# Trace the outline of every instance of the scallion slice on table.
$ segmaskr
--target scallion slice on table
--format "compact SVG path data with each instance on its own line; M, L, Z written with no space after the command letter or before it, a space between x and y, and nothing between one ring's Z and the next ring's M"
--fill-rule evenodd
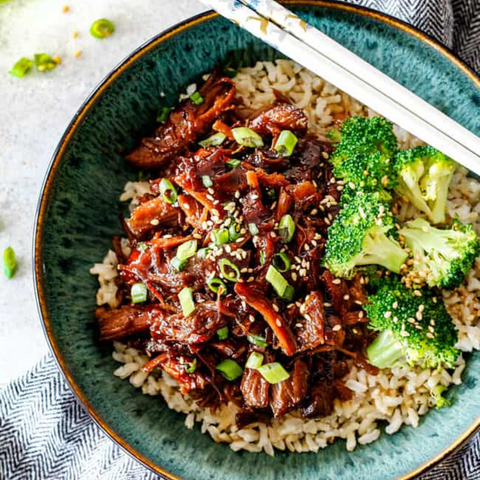
M281 364L277 362L266 364L258 368L258 370L263 377L268 383L272 384L276 384L281 382L289 378L289 373L285 370Z
M284 243L290 242L293 238L295 232L296 226L294 220L290 214L285 214L281 219L279 223L279 233L281 238Z
M263 363L264 357L264 355L260 353L256 352L252 352L249 357L246 363L246 368L255 369L257 369L261 367Z
M17 268L17 261L15 253L12 247L8 247L4 252L3 259L3 265L5 276L9 279L13 278L16 272Z
M132 285L131 290L131 297L132 301L134 304L141 303L145 302L147 300L148 296L148 291L146 286L142 283L136 283Z
M280 272L283 273L289 271L291 267L291 262L287 254L283 252L281 253L275 254L273 258L273 264L276 269Z
M291 131L287 130L283 130L280 134L275 144L274 149L282 156L291 156L296 145L298 141L298 139Z
M187 317L195 311L195 305L191 288L185 287L179 292L178 297L181 305L182 311L184 316Z
M218 132L198 143L203 147L218 146L222 144L226 138L226 135L220 132Z
M57 67L57 62L49 55L45 53L41 53L39 54L35 54L34 56L34 60L37 71L44 72L48 70L52 70Z
M191 240L182 244L177 248L176 257L180 260L186 260L194 256L197 250L197 240Z
M191 374L195 372L197 367L197 360L195 357L192 362L185 364L185 372Z
M34 62L30 59L26 57L23 57L15 63L12 68L9 72L12 75L18 78L22 78L30 72L33 66Z
M288 300L292 300L294 292L293 288L281 274L276 268L270 265L267 271L266 279L273 287L279 296L283 299Z
M159 123L164 123L167 119L169 115L172 110L172 108L164 106L165 107L162 107L158 115L157 116L156 121Z
M239 268L233 263L229 259L224 258L219 261L219 267L222 274L224 278L230 281L234 282L238 282L241 276Z
M229 334L229 330L227 326L221 328L217 331L217 335L219 340L223 340L227 339Z
M115 26L110 20L106 19L99 19L92 24L90 28L90 34L94 37L98 39L103 39L109 37L115 30Z
M219 294L224 295L227 293L227 289L226 285L223 281L223 280L218 277L214 277L209 280L207 280L207 284L211 291L215 293L221 293Z
M241 376L243 372L243 370L239 364L233 360L227 359L221 362L215 367L226 380L232 381Z
M176 201L178 196L175 188L171 182L167 179L162 179L159 186L159 189L163 199L168 203L173 205Z
M259 335L251 334L247 334L247 340L251 343L257 346L262 347L267 347L268 345L265 338Z
M197 91L193 93L188 97L192 100L193 103L197 105L201 105L204 101L204 99L200 93L200 92Z
M264 145L263 139L255 132L249 128L245 127L238 127L231 130L235 140L238 144L244 146L252 148L263 147Z

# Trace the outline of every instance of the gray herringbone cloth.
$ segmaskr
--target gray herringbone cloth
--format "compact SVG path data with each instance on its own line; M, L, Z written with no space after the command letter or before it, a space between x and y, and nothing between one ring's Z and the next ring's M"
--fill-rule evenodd
M13 382L0 392L0 480L64 480L117 480L121 479L150 480L158 477L136 462L106 437L79 405L66 384L52 357L48 356L25 375ZM480 0L351 0L356 4L382 11L413 24L452 49L476 71L480 73ZM460 480L480 479L480 435L478 435L455 454L422 476L421 480L445 479Z

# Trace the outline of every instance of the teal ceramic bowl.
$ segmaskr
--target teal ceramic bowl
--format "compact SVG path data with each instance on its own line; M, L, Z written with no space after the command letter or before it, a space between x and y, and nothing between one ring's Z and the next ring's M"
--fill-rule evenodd
M410 478L439 461L474 433L479 425L480 355L470 355L462 386L453 388L450 395L455 402L451 408L430 412L416 429L407 426L394 436L382 435L379 441L348 454L342 441L316 454L277 453L274 458L261 454L234 453L228 446L216 443L197 428L188 431L184 425L184 416L168 409L160 398L146 396L111 374L117 365L111 357L111 349L101 348L95 341L94 317L96 281L88 272L91 265L101 259L109 247L112 235L121 233L117 217L119 195L125 182L137 176L122 158L154 125L157 112L164 103L173 104L185 87L221 62L242 60L244 65L278 57L277 53L232 24L211 12L189 20L151 40L132 54L106 78L85 102L67 129L54 156L40 197L35 240L35 275L39 308L47 336L58 362L73 390L94 419L115 442L154 471L169 479L220 480L260 479L265 480L303 480L330 479L381 480ZM454 56L424 35L397 21L365 9L328 2L286 1L297 13L476 133L480 135L480 81ZM165 92L166 98L161 100L160 92Z

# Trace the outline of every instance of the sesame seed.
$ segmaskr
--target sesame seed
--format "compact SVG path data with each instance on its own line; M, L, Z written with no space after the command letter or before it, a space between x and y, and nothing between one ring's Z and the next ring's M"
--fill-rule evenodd
M392 308L395 309L399 308L398 307L398 302L396 301L392 304Z
M282 326L282 324L280 320L278 318L276 321L276 325L280 327Z
M248 317L250 321L250 322L254 322L255 321L255 317L253 315L249 315L249 317Z
M421 312L417 311L419 312L416 312L416 319L418 320L422 320L423 316Z
M319 243L315 240L312 240L312 245L316 247L318 244Z
M401 336L406 337L410 336L410 333L406 331L402 331L400 332Z
M244 241L246 239L243 237L239 237L236 241L236 243L240 243Z
M348 294L347 294L343 296L344 301L345 300L349 300L350 299L350 295Z
M326 152L322 152L322 156L324 159L328 159L329 158L329 154Z
M198 233L194 233L196 234L193 234L193 237L196 239L201 239L202 237L202 235Z
M398 323L398 319L399 321L398 317L394 317L393 320L394 323Z
M332 305L332 304L328 302L324 302L324 306L327 307L331 307Z
M337 285L341 283L341 280L337 278L338 279L334 279L332 282L332 283Z
M413 293L415 296L421 297L422 295L422 293L418 290L414 290Z
M364 311L360 311L358 315L360 317L358 318L363 318L364 316Z
M304 250L307 251L311 250L310 249L310 246L307 244L304 245Z
M355 189L355 184L353 182L349 182L348 186L352 189Z
M68 13L70 11L70 7L68 5L64 5L66 6L63 6L62 11L62 13Z
M208 200L213 201L214 199L214 198L211 194L207 194L206 197Z
M74 57L77 58L81 56L82 54L82 50L78 50L74 53Z
M300 277L304 277L305 276L307 272L306 269L300 269L299 273Z
M329 219L325 217L324 220L327 225L330 225L331 223Z
M274 302L273 305L272 304L274 310L277 312L279 312L279 308Z
M314 209L309 213L312 215L317 215L318 213L318 209Z
M335 325L332 329L332 331L337 331L341 330L342 326L341 328L341 325Z
M248 269L247 268L243 268L239 271L242 273L247 273Z
M304 326L300 323L296 323L295 326L297 328L301 328Z
M254 277L252 276L248 278L247 281L248 282L253 282L254 281Z
M240 197L240 193L241 192L237 191L235 193L235 198L239 199Z
M433 339L434 337L434 335L430 332L429 332L426 334L427 338Z
M76 39L77 37L78 39L79 33L78 31L74 31L72 34L72 38Z
M214 193L213 187L212 189L211 187L207 189L207 192L213 195Z
M304 317L307 321L312 322L312 319L310 315L309 314L305 314Z
M291 276L293 281L297 281L298 275L297 277L297 273L293 272L292 272Z
M159 225L160 221L158 219L154 219L150 221L150 224L155 226Z

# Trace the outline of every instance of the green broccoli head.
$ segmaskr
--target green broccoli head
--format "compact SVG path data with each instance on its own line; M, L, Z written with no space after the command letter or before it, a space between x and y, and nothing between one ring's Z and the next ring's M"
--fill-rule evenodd
M378 194L370 193L363 193L354 197L338 214L328 231L325 258L325 264L332 273L339 277L350 278L354 275L356 267L366 265L380 265L394 272L398 273L408 256L395 238L396 231L395 226L396 219L390 212L387 205L380 200Z
M375 192L384 189L394 188L398 182L394 167L393 160L398 149L397 139L393 131L393 125L382 117L365 118L361 117L354 117L344 121L340 131L340 141L330 159L335 177L345 180L346 185L352 185L351 189L358 191Z
M409 222L398 232L404 239L406 245L412 252L411 270L406 275L407 283L422 285L424 283L431 287L436 287L451 289L458 287L463 281L471 269L476 259L480 254L480 241L474 229L472 224L463 224L456 220L450 229L439 229L432 226L424 219L418 218Z
M379 286L375 294L368 297L369 303L363 306L370 321L368 327L381 333L367 348L367 355L370 363L380 368L389 368L398 363L406 363L410 365L418 364L425 368L434 368L442 366L452 367L460 352L455 348L458 338L458 333L440 295L436 297L434 291L408 289L396 275L391 275Z
M444 223L446 219L446 208L448 188L457 164L452 160L431 146L422 146L412 149L399 151L394 163L398 176L398 185L397 190L400 195L406 196L415 207L426 214L433 223Z

